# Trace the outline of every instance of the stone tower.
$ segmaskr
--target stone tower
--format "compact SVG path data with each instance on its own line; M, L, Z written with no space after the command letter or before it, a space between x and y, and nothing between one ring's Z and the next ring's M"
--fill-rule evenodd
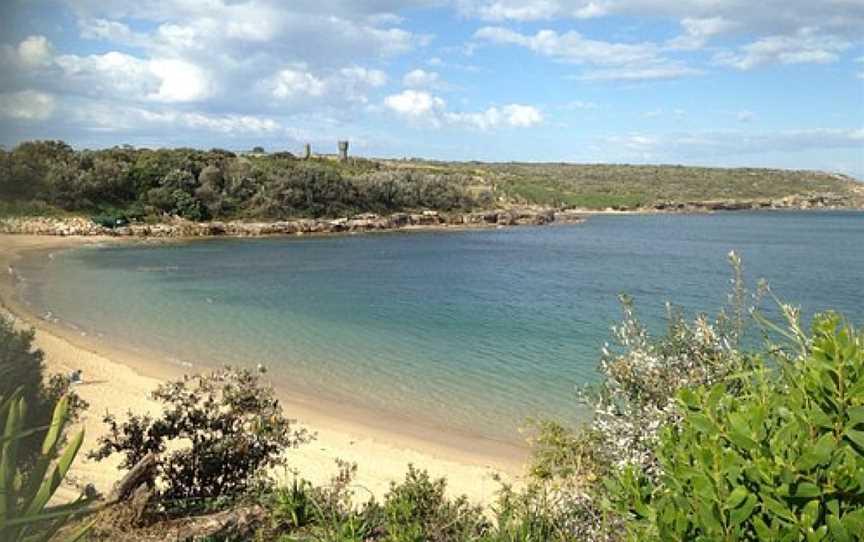
M309 160L311 157L312 152L311 151L311 144L309 143L305 143L304 146L304 159Z
M348 159L348 149L349 143L346 139L342 141L338 141L339 157L340 160L344 161Z

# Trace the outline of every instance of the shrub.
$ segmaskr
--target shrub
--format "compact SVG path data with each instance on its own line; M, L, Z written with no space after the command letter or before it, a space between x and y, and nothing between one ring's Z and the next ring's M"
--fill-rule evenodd
M168 500L177 499L192 503L203 499L234 498L243 494L255 480L266 475L266 469L285 464L283 452L310 440L307 431L294 429L294 421L286 419L271 387L260 384L259 374L245 369L226 368L206 375L187 376L179 381L161 385L151 396L165 406L162 416L156 419L132 414L121 424L110 414L103 418L110 431L99 440L99 446L90 456L100 460L117 452L125 456L120 468L131 468L150 452L162 454L157 468L162 487L162 497Z
M488 529L488 524L482 513L482 508L470 505L466 496L459 497L451 501L445 497L446 479L431 480L426 471L418 470L409 465L409 469L405 479L401 484L392 484L389 492L385 497L383 506L386 522L384 529L387 534L387 540L394 542L444 542L476 539Z
M540 423L531 459L532 489L535 496L549 494L566 510L568 537L598 541L619 540L623 532L622 518L605 504L611 496L604 480L625 469L633 469L649 480L656 480L662 472L656 453L662 429L678 419L676 396L680 390L727 381L727 376L749 369L751 361L738 348L747 323L749 294L743 284L740 261L734 253L729 256L735 274L728 304L713 320L701 315L688 323L679 311L668 309L669 321L665 335L653 338L638 319L631 300L622 296L623 322L612 330L617 344L604 346L600 362L601 384L583 391L582 398L589 406L591 418L584 427L571 429L552 423ZM756 296L756 303L764 291L761 287Z
M634 519L627 524L630 538L641 540L854 540L864 534L864 334L854 331L835 314L823 314L814 320L812 337L804 343L805 351L797 360L774 356L773 364L760 360L752 371L727 377L726 382L681 391L678 396L682 420L665 428L658 453L662 474L656 484L636 469L627 469L611 482L625 513ZM728 393L729 381L741 389L734 395Z
M8 396L0 396L0 540L27 542L46 540L54 535L70 518L83 512L88 502L83 498L71 504L49 506L49 502L65 477L82 444L84 433L80 431L62 452L65 428L70 420L70 404L68 396L56 403L49 425L38 427L26 424L26 402L20 389ZM18 446L26 435L43 435L41 448L33 466L28 472L22 472ZM87 532L87 525L71 539L78 540ZM59 454L59 458L54 465L54 460Z
M20 390L21 397L28 407L24 414L23 425L29 427L45 427L52 421L55 406L63 397L67 395L68 416L73 423L88 404L77 395L70 393L68 379L60 375L54 375L46 380L43 352L32 345L36 334L33 330L16 330L10 320L0 316L0 396L9 398L15 392ZM19 439L17 456L22 465L30 467L41 451L41 435L34 433Z

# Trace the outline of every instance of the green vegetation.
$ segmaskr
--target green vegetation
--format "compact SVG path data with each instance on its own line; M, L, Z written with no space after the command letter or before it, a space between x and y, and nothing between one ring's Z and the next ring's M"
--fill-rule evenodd
M240 155L224 150L114 148L76 151L61 141L36 141L22 143L10 151L0 150L0 216L83 214L108 227L132 221L156 221L173 214L190 220L262 219L271 220L301 217L335 217L367 212L382 214L425 209L448 211L530 204L559 208L630 209L668 204L729 200L765 202L791 196L829 195L832 204L860 205L864 197L860 184L844 177L817 172L752 169L721 169L675 166L597 165L405 161L352 159L343 162L328 158L301 160L286 152Z
M731 375L714 385L682 390L678 395L681 422L664 427L657 452L661 474L655 483L635 469L626 469L614 478L614 492L628 518L627 531L632 540L855 540L864 534L864 334L858 334L835 314L817 316L810 338L797 333L802 348L799 357L772 356L775 367L756 357L752 371Z
M743 168L731 169L672 166L590 165L555 164L493 164L484 167L495 175L498 189L518 199L555 206L599 208L631 208L669 202L700 202L716 200L741 200L745 201L779 199L790 195L816 193L831 193L841 196L848 196L855 190L851 179L844 180L832 175L815 172Z
M159 454L158 471L159 497L167 501L174 501L184 508L195 508L203 501L228 498L242 494L272 468L284 465L284 452L309 440L305 430L293 430L293 421L285 418L271 388L260 385L259 374L246 370L225 369L206 375L187 376L183 380L161 385L153 394L152 398L164 404L162 416L158 419L130 414L127 420L120 425L112 414L106 414L104 421L109 427L109 433L99 439L99 447L90 455L95 459L103 459L115 453L123 454L122 468L132 468L149 453ZM171 446L179 442L189 446Z
M174 215L196 221L215 219L280 219L292 217L331 217L364 212L389 213L403 210L428 208L444 210L469 209L483 203L482 198L468 192L469 178L454 172L433 173L414 169L384 171L379 163L360 159L343 162L328 159L298 160L287 153L241 156L222 150L199 151L191 149L155 150L120 147L96 151L75 151L60 141L24 142L10 151L0 151L0 198L5 202L0 212L19 216L31 208L41 215L75 213L89 215L102 225L113 226L132 220L157 220L164 215Z
M68 397L62 398L55 407L49 425L41 427L34 427L26 423L27 404L20 389L6 397L0 396L0 479L0 540L31 542L48 540L72 517L83 512L88 502L83 498L69 504L49 506L49 502L64 479L83 442L84 432L79 432L61 452L65 428L70 420L70 405ZM19 445L26 436L44 434L40 452L33 465L28 470L23 468L25 463L19 455ZM90 526L83 526L70 540L81 540Z
M49 425L54 417L55 405L65 397L67 405L67 415L72 422L76 421L80 413L87 407L86 403L70 390L68 380L60 375L45 376L43 353L32 345L35 335L32 330L16 330L10 321L0 315L0 397L11 397L17 393L27 406L22 412L21 424L25 427L44 427ZM17 444L17 458L23 466L32 466L36 459L42 453L42 437L34 432L21 438Z

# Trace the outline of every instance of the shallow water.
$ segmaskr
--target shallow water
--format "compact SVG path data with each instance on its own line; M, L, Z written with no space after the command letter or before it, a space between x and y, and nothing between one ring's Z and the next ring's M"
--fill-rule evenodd
M127 244L69 250L23 266L27 299L39 310L105 339L161 353L166 360L198 366L265 363L274 379L295 390L390 415L411 417L424 424L507 441L519 441L517 429L529 417L579 418L574 388L595 379L600 349L621 314L616 295L625 291L634 297L643 320L654 330L662 329L666 300L672 300L687 312L714 311L724 302L731 275L725 254L734 249L743 256L747 278L766 277L782 299L802 305L805 314L831 307L846 313L856 324L864 322L864 213L840 212L763 213L700 215L597 216L582 225L438 233L396 233L358 236L240 240L220 239L167 245Z

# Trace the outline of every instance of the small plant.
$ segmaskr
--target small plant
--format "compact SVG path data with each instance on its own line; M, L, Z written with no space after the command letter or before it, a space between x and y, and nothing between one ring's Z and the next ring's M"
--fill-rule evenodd
M177 500L177 505L196 507L207 501L238 498L272 467L285 465L284 451L309 441L309 436L304 429L295 430L293 420L286 419L271 387L261 385L258 374L249 370L227 368L205 375L187 376L179 381L160 385L152 397L164 404L164 412L160 418L131 415L122 425L110 414L104 417L110 431L99 440L99 447L90 455L98 460L119 452L125 457L120 468L131 468L150 452L161 454L158 468L163 500Z
M47 505L64 479L81 446L84 434L83 430L77 434L61 452L65 426L69 422L70 406L68 398L63 398L56 404L51 422L48 427L27 428L24 423L26 416L26 403L20 390L7 398L0 397L0 540L31 542L49 540L72 517L83 512L88 502L83 498L70 504L51 506ZM17 449L23 437L46 432L42 443L41 452L31 470L22 473ZM79 540L87 533L87 525L70 539Z
M431 480L426 471L422 471L410 466L405 479L401 484L392 484L390 491L385 497L383 508L386 519L385 529L387 533L387 539L396 542L445 542L453 540L477 540L489 527L481 508L470 505L465 496L451 500L445 497L446 479Z
M315 512L315 505L312 494L313 488L308 481L295 478L291 486L284 488L277 488L271 498L270 509L275 528L292 530L304 527L313 521Z

